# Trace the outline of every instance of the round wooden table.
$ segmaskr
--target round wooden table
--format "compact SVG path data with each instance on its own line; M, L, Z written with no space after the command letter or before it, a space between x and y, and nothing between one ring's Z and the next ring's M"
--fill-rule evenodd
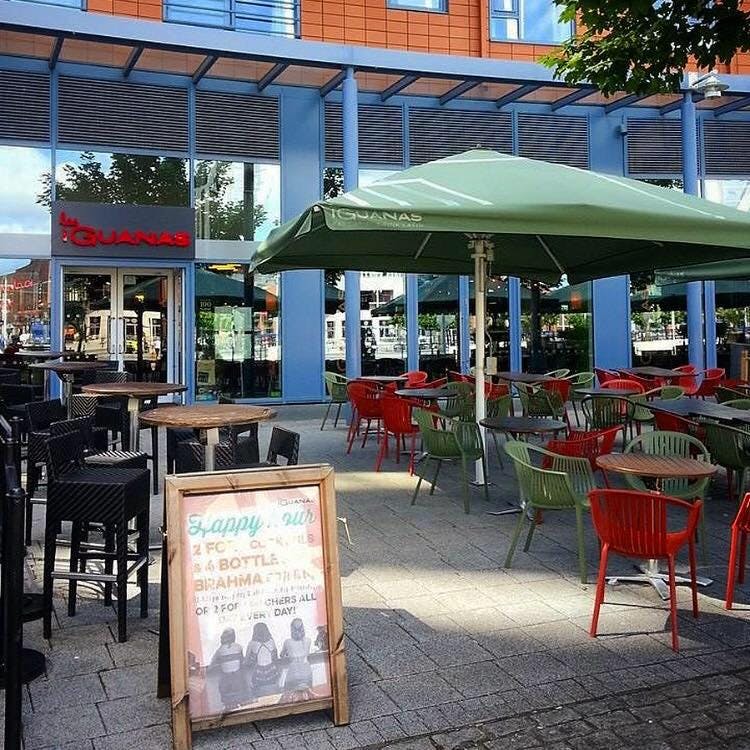
M586 387L582 388L571 388L571 391L582 396L623 396L625 397L638 395L642 394L642 391L634 389L615 389L599 387Z
M695 481L713 476L717 470L717 466L701 460L677 456L663 456L638 452L614 453L598 456L595 463L605 473L610 472L637 476L653 482L655 490L661 494L664 479L678 478ZM667 586L668 575L660 572L658 566L658 560L649 559L645 566L639 566L640 575L632 576L611 576L607 579L611 584L621 581L650 583L664 600L670 598ZM698 576L697 583L702 586L710 585L713 580ZM676 583L690 583L690 578L677 576Z
M566 423L560 420L526 417L489 417L481 420L479 424L489 430L512 434L517 439L523 435L527 435L551 433L556 434L567 429Z
M356 378L356 380L382 384L387 384L397 382L403 382L409 380L406 375L367 375Z
M81 391L87 394L97 396L107 396L127 398L127 405L130 422L130 450L137 450L140 441L138 420L143 400L170 394L183 392L187 390L187 386L182 384L153 382L120 382L118 383L97 383L82 386Z
M140 416L141 422L149 425L175 428L180 427L205 430L207 439L205 459L206 471L213 471L215 467L214 460L215 447L219 441L219 429L225 426L270 420L276 416L276 412L269 408L242 404L202 404L196 405L161 407L143 412Z
M427 401L434 400L438 400L442 398L448 398L456 392L443 388L411 388L409 389L400 389L395 391L395 395L402 397L413 398Z
M29 368L42 370L46 372L54 372L60 379L63 385L63 400L66 404L68 409L68 417L70 417L70 397L72 390L74 377L78 373L106 369L110 366L109 362L94 360L75 361L55 360L50 361L38 362L29 365ZM45 392L47 392L46 384L45 380Z

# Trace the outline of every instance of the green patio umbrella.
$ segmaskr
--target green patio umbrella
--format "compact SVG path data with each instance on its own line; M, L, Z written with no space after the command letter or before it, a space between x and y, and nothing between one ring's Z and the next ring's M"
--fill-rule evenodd
M475 275L476 291L477 352L483 352L487 271L555 284L564 273L572 283L616 274L706 263L707 259L724 260L750 256L750 215L674 191L614 176L483 150L475 150L424 164L389 176L370 185L315 204L294 219L273 230L260 247L254 264L265 272L304 268ZM482 388L477 389L476 417L484 417L484 393ZM476 357L476 381L484 382L484 357Z
M666 269L657 272L655 280L657 284L668 284L678 282L683 282L709 280L750 280L750 258L721 261L700 264L695 266Z

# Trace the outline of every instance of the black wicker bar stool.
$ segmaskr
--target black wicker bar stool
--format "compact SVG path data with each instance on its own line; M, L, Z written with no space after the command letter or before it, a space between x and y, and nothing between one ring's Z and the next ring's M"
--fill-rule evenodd
M30 546L33 517L33 509L35 504L46 504L46 500L34 497L40 481L43 467L47 461L47 448L46 443L50 436L50 425L54 422L66 419L67 411L60 399L32 402L25 405L28 434L26 499L25 532L25 544Z
M49 482L46 519L43 586L44 604L43 631L45 638L51 638L53 579L67 579L69 583L69 614L75 614L75 592L78 581L92 581L117 585L117 598L118 641L127 641L127 581L136 572L140 595L140 615L145 618L148 613L148 562L150 483L149 470L144 468L90 467L84 464L84 438L80 431L49 438L47 445ZM92 524L100 524L113 534L114 549L81 550L83 533ZM70 564L68 572L55 568L56 543L61 523L72 523ZM133 520L138 531L135 551L131 552L128 546L128 528ZM104 560L105 572L93 572L85 569L88 560ZM108 572L110 560L117 569L114 573Z

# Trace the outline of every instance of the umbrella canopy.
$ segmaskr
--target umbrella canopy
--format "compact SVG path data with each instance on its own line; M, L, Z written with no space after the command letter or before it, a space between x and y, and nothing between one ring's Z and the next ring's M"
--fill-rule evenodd
M418 286L418 309L420 313L447 314L456 314L459 301L459 284L457 276L438 276ZM488 310L494 314L498 312L508 312L508 292L506 282L488 278L487 299ZM405 313L406 295L401 295L388 302L372 310L372 316L386 316ZM558 312L561 308L561 301L569 301L569 294L556 296L556 290L549 293L543 293L541 299L543 312ZM474 312L474 278L469 276L469 300L470 312ZM521 289L522 302L530 302L532 292L524 285ZM565 291L571 287L562 287Z
M313 205L296 218L273 230L259 248L256 263L265 271L307 268L391 271L446 274L472 274L475 269L466 234L491 235L494 243L494 272L554 283L566 272L570 283L623 273L705 263L707 259L724 260L750 256L750 215L678 192L619 177L483 150L475 150L414 167L340 196Z
M750 258L727 261L720 261L702 264L685 268L673 268L660 271L656 275L656 284L668 284L682 281L723 280L750 280Z

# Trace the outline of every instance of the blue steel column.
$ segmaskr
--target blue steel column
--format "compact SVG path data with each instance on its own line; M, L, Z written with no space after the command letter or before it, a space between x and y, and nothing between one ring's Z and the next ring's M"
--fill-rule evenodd
M717 365L717 355L716 314L715 287L715 281L704 281L703 283L705 326L705 364L706 368L715 368Z
M406 275L406 320L407 342L407 370L411 371L419 369L419 348L418 341L419 335L418 312L418 275L411 273Z
M469 290L469 276L459 276L459 305L458 338L459 369L462 374L468 374L470 367L470 353L471 343L469 319L470 315Z
M683 99L681 107L681 119L684 193L692 195L699 195L698 184L698 162L696 109L692 91L686 91L683 95ZM702 288L702 282L696 281L687 283L687 312L688 356L689 362L700 370L704 369L704 346Z
M343 112L342 116L344 189L349 192L358 186L359 157L358 140L358 88L353 68L348 68L343 83ZM346 376L353 379L361 375L360 291L360 276L358 272L346 271L345 276L345 302Z
M522 371L522 349L521 345L522 339L521 312L521 288L520 279L516 277L509 277L507 282L508 294L509 324L509 366L511 371L519 372Z

